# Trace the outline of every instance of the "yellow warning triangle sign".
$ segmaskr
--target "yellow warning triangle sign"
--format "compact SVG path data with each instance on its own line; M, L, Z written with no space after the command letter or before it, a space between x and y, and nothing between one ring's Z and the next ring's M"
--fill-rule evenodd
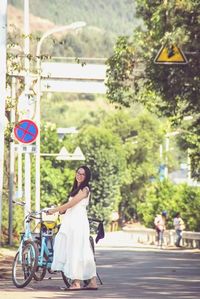
M168 46L163 46L158 53L154 61L154 63L161 64L184 64L188 63L187 59L184 54L179 47L175 46L167 47Z

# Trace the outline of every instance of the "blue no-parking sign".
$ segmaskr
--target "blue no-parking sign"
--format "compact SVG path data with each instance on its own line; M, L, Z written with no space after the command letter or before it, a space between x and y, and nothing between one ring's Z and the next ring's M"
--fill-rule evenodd
M28 119L24 119L26 120L21 120L16 126L14 129L14 133L15 137L19 142L27 144L29 143L33 143L36 139L38 134L38 128L36 124L32 121Z

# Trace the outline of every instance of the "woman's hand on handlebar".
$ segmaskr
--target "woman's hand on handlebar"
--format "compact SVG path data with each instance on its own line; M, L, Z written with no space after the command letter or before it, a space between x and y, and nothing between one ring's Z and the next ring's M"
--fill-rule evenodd
M49 215L51 215L56 213L59 211L55 208L48 208L50 209L46 210L46 214Z

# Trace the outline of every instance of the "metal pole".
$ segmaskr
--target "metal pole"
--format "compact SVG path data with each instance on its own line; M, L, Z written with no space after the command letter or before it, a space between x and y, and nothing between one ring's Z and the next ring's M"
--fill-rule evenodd
M168 159L169 145L169 136L166 136L165 143L166 141L165 146L165 178L168 178Z
M24 63L25 69L25 86L24 91L26 102L27 103L29 103L30 89L30 63L29 59L30 49L30 40L29 19L29 0L24 0L24 36L25 34L24 43L24 49L25 59ZM30 212L31 208L31 173L30 169L31 165L30 162L31 158L30 157L30 153L26 153L25 156L25 200L26 204L25 209L26 211L26 207Z
M11 247L13 244L12 240L13 230L13 196L14 190L13 192L14 186L14 144L12 141L10 144L10 165L9 182L9 217L8 234L8 243Z
M31 198L30 187L31 183L30 179L31 165L30 153L25 153L25 197L26 201L25 210L25 216L27 215L28 211L31 211Z
M23 196L22 185L22 150L21 145L19 145L18 150L18 198L21 198Z
M189 147L187 150L187 177L188 185L192 184L191 183L191 156L190 158L191 151Z
M37 82L37 87L36 106L36 123L38 127L38 135L36 141L36 151L35 178L35 210L38 211L40 210L40 108L41 88L41 73L40 75L41 70L40 49L40 44L37 49L37 77L38 75Z
M25 71L25 95L26 97L29 96L30 78L30 63L29 59L30 49L30 39L29 20L29 0L24 0L24 51L25 59L24 63Z
M4 158L4 141L5 119L5 113L6 91L6 50L7 28L7 0L1 0L0 3L0 60L1 64L0 71L0 243L1 245L2 237L2 205L3 185L3 180Z
M11 247L13 244L12 240L13 230L13 206L14 186L14 174L15 158L14 143L12 140L10 143L10 162L9 181L9 217L8 236L8 242ZM11 105L12 105L11 110L10 121L12 125L15 121L15 111L13 107L13 103L16 97L16 78L14 77L12 77L12 81L11 98Z

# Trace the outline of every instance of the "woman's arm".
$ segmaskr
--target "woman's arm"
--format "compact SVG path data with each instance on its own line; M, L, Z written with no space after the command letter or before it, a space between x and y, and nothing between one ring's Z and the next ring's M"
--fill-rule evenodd
M64 204L55 208L48 210L48 214L53 214L57 212L64 213L67 209L71 208L81 201L83 199L87 197L89 193L89 190L86 186L83 190L79 190L79 191L74 197L73 196L71 200Z

